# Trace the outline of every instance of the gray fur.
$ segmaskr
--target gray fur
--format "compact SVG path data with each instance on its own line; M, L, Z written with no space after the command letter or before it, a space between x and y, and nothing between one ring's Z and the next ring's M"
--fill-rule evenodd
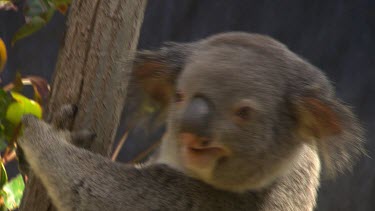
M312 210L316 203L316 195L319 184L321 159L331 174L348 169L363 152L362 132L352 112L335 97L334 89L324 74L319 70L291 52L282 44L266 36L243 33L223 33L200 41L188 44L172 44L157 51L139 52L135 58L134 69L134 79L145 88L145 92L167 112L167 131L163 139L159 157L152 163L141 168L112 162L108 159L72 145L71 136L67 136L66 132L32 117L24 118L24 136L18 141L33 171L42 181L54 203L60 210ZM210 135L208 146L216 144L231 153L219 157L211 156L208 164L203 169L185 162L181 155L185 147L181 133L181 119L186 107L195 96L202 96L212 104L213 121L206 129ZM250 119L239 120L233 109L244 104L251 108ZM175 104L175 91L183 93L183 100Z

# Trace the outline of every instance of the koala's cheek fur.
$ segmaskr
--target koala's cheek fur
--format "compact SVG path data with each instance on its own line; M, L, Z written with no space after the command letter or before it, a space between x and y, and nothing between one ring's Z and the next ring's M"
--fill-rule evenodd
M243 154L238 152L234 152L232 157L230 156L225 159L219 161L211 173L211 178L200 178L215 187L220 189L234 191L234 192L257 191L267 188L269 186L278 178L289 173L291 166L298 162L298 157L301 156L304 146L302 144L290 149L280 149L284 154L278 156L277 153L269 153L274 149L268 149L263 155L259 154ZM290 151L290 153L286 153L286 150Z

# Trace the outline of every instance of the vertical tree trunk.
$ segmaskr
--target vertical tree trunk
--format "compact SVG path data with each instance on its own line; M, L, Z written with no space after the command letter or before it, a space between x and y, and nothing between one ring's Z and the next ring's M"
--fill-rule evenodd
M67 29L65 41L60 51L52 86L52 93L46 114L51 114L63 104L71 103L78 105L79 110L73 125L73 129L89 128L96 132L97 137L91 147L92 151L108 156L115 136L126 94L130 65L125 63L132 50L136 50L140 28L143 18L146 0L74 0L71 6L67 24ZM55 210L39 180L32 175L30 175L21 205L20 210L35 211Z

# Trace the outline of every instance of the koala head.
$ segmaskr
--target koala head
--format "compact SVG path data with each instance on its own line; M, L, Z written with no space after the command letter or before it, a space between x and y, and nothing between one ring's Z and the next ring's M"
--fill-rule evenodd
M307 145L317 148L328 170L332 173L345 169L363 152L361 138L362 132L351 111L338 100L330 83L322 72L290 51L282 44L266 36L236 32L215 35L206 39L192 43L182 44L171 43L157 51L141 51L135 57L133 76L149 97L159 104L167 112L167 130L162 145L161 160L217 188L238 192L263 188L288 171L295 160L297 160L302 146Z

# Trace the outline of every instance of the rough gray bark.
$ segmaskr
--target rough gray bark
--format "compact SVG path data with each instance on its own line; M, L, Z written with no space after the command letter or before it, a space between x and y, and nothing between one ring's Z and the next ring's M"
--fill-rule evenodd
M92 151L108 156L115 136L125 98L129 72L131 67L125 63L131 51L136 49L140 28L143 18L146 0L74 0L71 6L68 20L65 41L60 51L52 86L52 93L46 113L50 115L63 104L76 104L79 110L72 128L77 129L87 128L95 131L97 137L90 147ZM35 211L55 210L39 180L30 174L21 205L20 210Z

